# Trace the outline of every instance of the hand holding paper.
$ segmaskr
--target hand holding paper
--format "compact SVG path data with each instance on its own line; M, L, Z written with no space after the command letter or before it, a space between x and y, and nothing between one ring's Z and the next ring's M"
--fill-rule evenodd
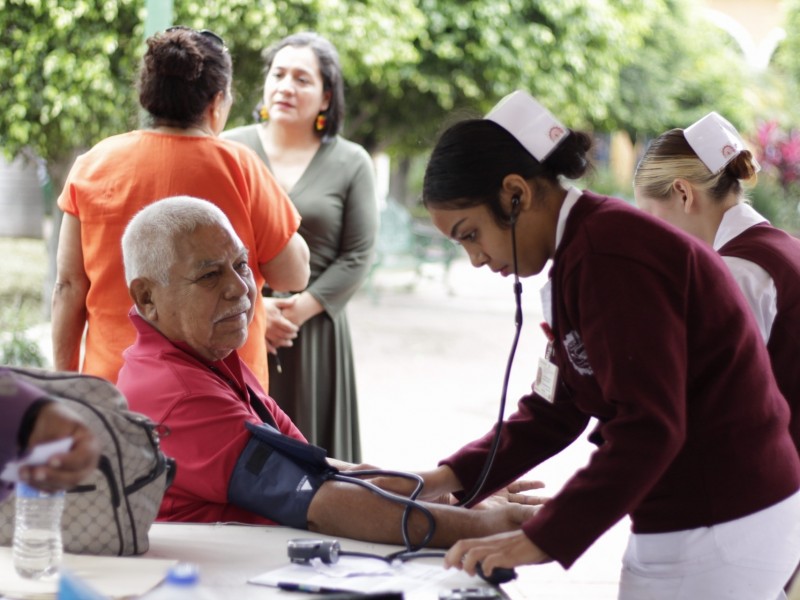
M0 475L0 479L9 482L17 482L21 480L20 471L23 467L29 466L42 465L46 464L50 458L56 455L67 453L73 445L73 438L64 438L62 439L45 443L35 446L29 454L17 460L8 462Z
M41 444L67 438L71 439L71 444L65 451L51 455L44 464L24 466L19 472L20 479L36 487L46 491L68 489L82 482L95 468L99 459L100 449L98 440L80 416L58 401L52 401L42 407L38 414L27 442L27 447L31 448Z
M85 479L97 465L100 452L98 441L79 415L70 410L59 402L54 401L46 404L39 410L27 441L27 448L31 450L21 459L9 462L0 475L0 479L11 482L24 481L37 488L47 491L53 491L65 489L75 486Z

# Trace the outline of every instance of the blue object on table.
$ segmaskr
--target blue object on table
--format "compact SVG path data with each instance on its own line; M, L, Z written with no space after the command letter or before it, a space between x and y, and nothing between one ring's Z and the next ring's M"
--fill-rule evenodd
M99 593L86 582L70 571L62 568L60 575L57 597L58 600L110 600L110 598Z

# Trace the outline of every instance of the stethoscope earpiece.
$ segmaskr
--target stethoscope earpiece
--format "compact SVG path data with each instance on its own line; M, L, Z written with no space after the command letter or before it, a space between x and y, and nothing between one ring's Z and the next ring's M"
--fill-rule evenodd
M511 212L509 216L509 223L513 226L515 225L520 211L520 205L521 201L520 196L516 195L511 198Z

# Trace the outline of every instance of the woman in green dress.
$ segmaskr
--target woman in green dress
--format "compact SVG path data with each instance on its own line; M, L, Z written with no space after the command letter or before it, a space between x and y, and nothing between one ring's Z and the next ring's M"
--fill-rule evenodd
M269 368L269 392L311 442L326 449L331 457L350 462L361 461L355 372L350 333L344 307L365 280L371 265L377 228L377 209L373 163L364 148L339 136L344 114L343 82L336 49L329 41L315 33L292 34L265 50L266 74L263 101L257 110L261 123L226 131L223 137L244 143L256 151L291 198L303 218L299 231L311 250L311 280L306 290L288 297L266 290L268 313L267 342L272 355Z

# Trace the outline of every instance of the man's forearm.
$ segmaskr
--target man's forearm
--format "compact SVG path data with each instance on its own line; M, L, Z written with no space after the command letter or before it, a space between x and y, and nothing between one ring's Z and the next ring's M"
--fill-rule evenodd
M310 531L379 543L402 544L401 520L404 506L353 484L329 481L320 488L309 508L308 519ZM435 533L429 545L433 547L448 547L460 539L483 536L516 529L528 515L523 507L509 505L501 509L485 510L471 510L442 504L420 503L433 514L436 526ZM428 530L428 521L419 510L413 510L409 520L409 537L413 543L419 543Z

